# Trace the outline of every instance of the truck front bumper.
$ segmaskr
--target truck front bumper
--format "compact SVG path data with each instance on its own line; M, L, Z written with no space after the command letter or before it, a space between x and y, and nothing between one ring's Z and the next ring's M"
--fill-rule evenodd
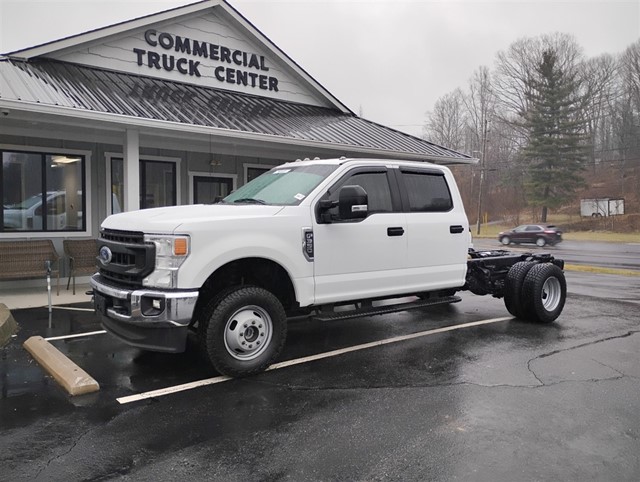
M199 292L195 290L176 290L166 291L151 289L129 289L112 285L97 273L90 280L94 296L94 308L101 317L102 324L105 329L130 345L153 351L177 353L185 350L188 331Z

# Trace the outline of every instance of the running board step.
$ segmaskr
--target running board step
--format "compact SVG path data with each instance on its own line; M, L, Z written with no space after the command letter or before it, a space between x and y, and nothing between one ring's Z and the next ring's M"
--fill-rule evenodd
M391 305L372 307L338 312L320 313L312 317L316 321L329 321L349 319L358 317L369 316L392 313L414 309L427 307L444 304L448 304L460 302L461 298L457 296L444 297L422 300L406 303L402 303Z

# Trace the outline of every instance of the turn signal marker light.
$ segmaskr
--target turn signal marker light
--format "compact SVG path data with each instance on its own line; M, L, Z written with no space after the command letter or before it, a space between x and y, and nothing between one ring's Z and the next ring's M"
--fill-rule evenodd
M187 253L187 239L185 238L176 238L174 241L174 254L177 256L185 256Z

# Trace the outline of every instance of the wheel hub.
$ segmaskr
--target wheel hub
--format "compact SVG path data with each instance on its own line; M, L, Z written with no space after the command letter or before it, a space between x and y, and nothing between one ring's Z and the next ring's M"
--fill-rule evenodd
M225 326L224 337L224 341L225 347L230 355L239 360L251 360L259 356L268 346L272 336L273 328L271 317L263 308L253 305L249 305L241 308L230 316Z
M544 283L542 289L542 302L544 307L547 311L551 311L555 310L558 306L561 300L561 294L562 292L560 283L558 279L554 277L549 277Z

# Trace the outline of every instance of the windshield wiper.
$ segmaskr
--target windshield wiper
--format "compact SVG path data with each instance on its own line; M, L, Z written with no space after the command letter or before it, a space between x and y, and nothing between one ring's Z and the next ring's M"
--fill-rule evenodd
M235 203L259 204L263 205L267 203L263 200L254 198L242 198L232 201Z

